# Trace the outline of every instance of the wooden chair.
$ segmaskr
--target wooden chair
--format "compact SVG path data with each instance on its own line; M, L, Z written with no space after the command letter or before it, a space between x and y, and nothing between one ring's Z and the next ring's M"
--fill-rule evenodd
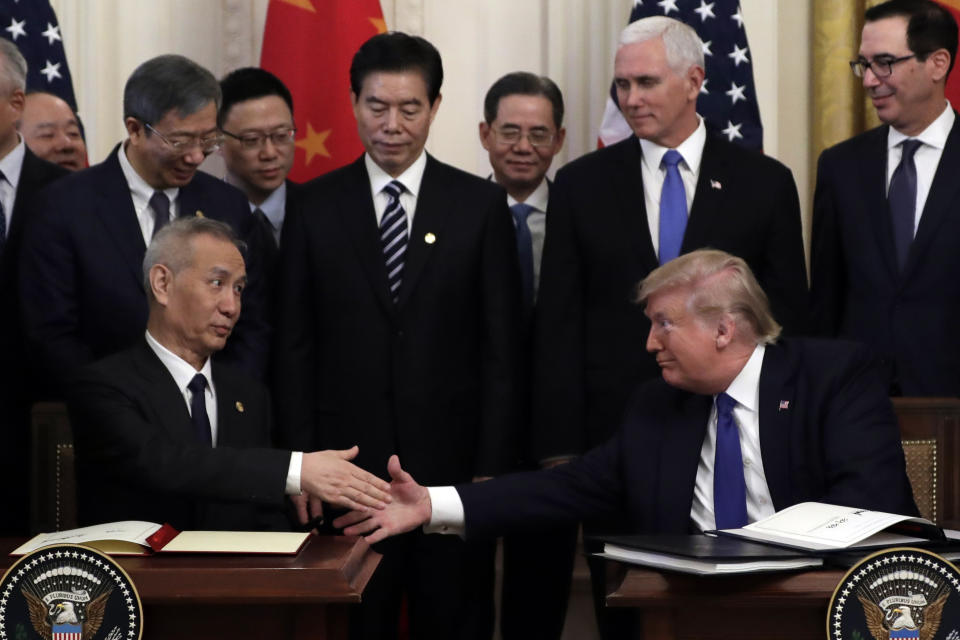
M915 500L922 515L942 526L956 529L960 523L960 398L892 398L899 423L906 461L907 473L911 483Z
M77 524L77 511L75 465L72 433L65 404L57 402L44 402L33 405L31 416L31 450L33 474L31 480L31 530L35 532L48 532L75 528Z

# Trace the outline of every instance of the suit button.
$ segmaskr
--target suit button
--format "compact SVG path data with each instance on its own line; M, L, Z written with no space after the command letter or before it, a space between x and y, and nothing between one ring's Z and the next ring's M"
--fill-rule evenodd
M404 337L404 331L400 330L399 329L396 333L396 337L400 338Z

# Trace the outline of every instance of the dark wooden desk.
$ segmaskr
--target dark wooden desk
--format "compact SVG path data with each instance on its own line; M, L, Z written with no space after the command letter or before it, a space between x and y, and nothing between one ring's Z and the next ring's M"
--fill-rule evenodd
M195 638L234 640L238 638L329 639L347 638L348 605L360 602L361 594L381 558L362 539L341 537L314 537L297 556L186 555L160 554L148 557L116 558L134 582L144 607L144 640ZM17 560L5 555L23 541L0 540L0 574Z
M611 563L608 567L614 588L607 597L607 606L636 608L641 612L644 638L652 640L714 640L736 638L763 640L824 640L826 636L826 616L830 597L844 575L841 571L831 570L770 574L702 577L648 570Z

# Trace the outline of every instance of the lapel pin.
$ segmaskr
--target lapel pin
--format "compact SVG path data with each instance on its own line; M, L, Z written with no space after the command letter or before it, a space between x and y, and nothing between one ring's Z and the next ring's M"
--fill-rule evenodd
M435 243L437 238L435 234L431 232L428 232L424 237L424 241L428 244L433 244Z
M788 400L780 400L778 410L780 411L784 411L789 409L789 404L790 404Z
M195 218L196 217L202 218L205 217L203 212L201 211L203 210L197 210L195 214Z
M710 184L711 188L717 190L721 190L722 186L720 182L716 180L711 179Z
M245 409L243 403L239 401L238 400L235 404L236 410L241 413L243 413Z

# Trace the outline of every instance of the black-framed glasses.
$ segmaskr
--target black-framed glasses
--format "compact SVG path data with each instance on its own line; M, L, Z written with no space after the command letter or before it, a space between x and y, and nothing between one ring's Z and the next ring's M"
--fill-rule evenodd
M222 129L222 133L238 141L243 149L248 150L259 149L263 147L268 138L275 147L288 145L293 143L297 129L294 127L268 132L250 132L238 135Z
M507 145L513 145L519 143L525 135L531 146L538 147L544 147L549 146L553 143L554 137L554 133L548 130L536 129L531 130L524 134L520 128L492 128L496 139L499 143Z
M855 76L861 79L865 74L866 70L869 69L879 78L889 77L892 73L893 69L893 65L916 57L916 53L900 57L881 56L871 61L862 58L849 62L850 66Z
M184 153L195 148L200 148L204 155L208 155L216 151L222 145L223 139L222 135L217 134L201 138L200 136L188 134L177 134L169 137L164 135L158 131L148 123L144 123L145 128L155 134L172 149L178 153Z

